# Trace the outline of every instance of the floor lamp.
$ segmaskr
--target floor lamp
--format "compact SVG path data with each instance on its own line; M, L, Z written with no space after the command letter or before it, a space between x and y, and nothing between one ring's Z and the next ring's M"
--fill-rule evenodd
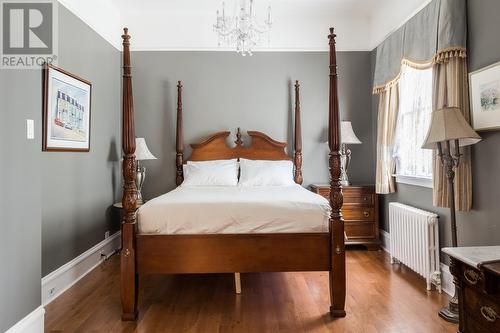
M454 185L455 171L458 167L460 162L460 147L471 145L480 141L481 137L473 130L464 117L459 108L449 107L444 108L433 112L430 127L425 141L422 148L427 149L437 149L437 155L440 159L448 181L448 191L452 238L452 246L457 248L457 231L455 209L455 196ZM449 304L440 310L439 316L449 322L457 323L459 316L458 298L456 285L454 295L450 300Z

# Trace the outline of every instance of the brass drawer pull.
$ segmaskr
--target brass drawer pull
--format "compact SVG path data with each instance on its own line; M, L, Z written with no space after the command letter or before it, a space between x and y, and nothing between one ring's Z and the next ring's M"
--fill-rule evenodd
M364 217L369 217L370 215L370 213L366 211L363 212Z
M467 281L472 285L476 285L480 279L480 276L476 271L468 269L464 271L464 276Z
M494 309L488 306L481 306L480 310L483 317L489 322L495 322L499 317L497 313L496 313Z

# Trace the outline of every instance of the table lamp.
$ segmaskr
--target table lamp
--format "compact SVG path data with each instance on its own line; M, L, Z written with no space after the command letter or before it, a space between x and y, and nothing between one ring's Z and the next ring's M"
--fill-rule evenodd
M149 151L146 142L144 138L136 138L136 149L135 154L137 163L136 176L137 198L137 203L140 205L144 203L141 192L143 184L145 180L146 176L146 168L140 165L140 161L147 160L153 160L157 158Z
M340 135L341 143L341 185L345 186L349 186L350 184L347 173L351 158L351 151L345 146L348 144L360 144L362 143L358 138L354 132L350 121L341 121L341 131Z
M431 123L424 143L422 149L437 149L439 157L444 168L448 182L448 194L450 210L450 214L452 238L452 246L457 248L457 231L455 209L455 200L454 185L455 171L458 167L460 162L460 147L471 145L480 141L481 137L473 130L464 117L459 108L451 107L445 107L432 113ZM445 320L450 322L457 323L459 317L457 288L455 287L454 295L450 300L448 305L440 310L439 316Z

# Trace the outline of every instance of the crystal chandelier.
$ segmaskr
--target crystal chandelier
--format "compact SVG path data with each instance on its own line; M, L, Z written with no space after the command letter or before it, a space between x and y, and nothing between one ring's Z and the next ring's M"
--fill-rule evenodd
M258 20L254 12L253 4L253 0L239 0L239 9L237 13L234 17L227 17L225 11L225 3L223 2L221 11L217 10L217 20L214 29L218 35L218 45L236 46L236 51L244 56L248 55L252 56L252 49L260 42L262 35L267 34L269 43L269 33L272 25L271 14L271 7L268 5L267 18L262 21Z

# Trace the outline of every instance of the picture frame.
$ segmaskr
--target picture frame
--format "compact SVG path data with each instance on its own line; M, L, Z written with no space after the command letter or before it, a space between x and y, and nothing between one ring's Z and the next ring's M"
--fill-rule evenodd
M472 126L476 131L487 131L500 130L500 62L499 62L470 73L469 74L469 90Z
M43 70L43 142L42 151L71 152L90 152L91 119L91 103L92 83L78 76L67 71L49 64L45 64Z

